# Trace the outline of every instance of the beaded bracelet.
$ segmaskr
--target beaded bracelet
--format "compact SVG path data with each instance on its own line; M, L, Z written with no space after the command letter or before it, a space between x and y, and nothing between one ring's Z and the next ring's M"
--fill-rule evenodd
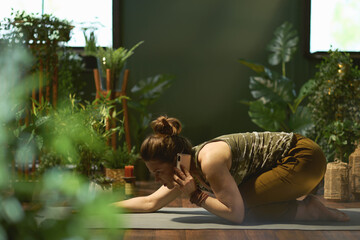
M209 195L203 192L199 189L198 189L192 193L190 197L190 201L192 204L196 204L197 206L201 206L201 205L209 196Z

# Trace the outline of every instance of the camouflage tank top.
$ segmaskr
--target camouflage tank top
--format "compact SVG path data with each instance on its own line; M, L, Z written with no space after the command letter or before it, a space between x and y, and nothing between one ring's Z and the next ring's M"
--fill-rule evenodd
M201 181L209 185L202 173L200 165L198 161L198 155L201 149L208 143L219 141L224 141L229 145L232 155L232 162L230 170L229 170L238 186L245 180L252 175L273 167L276 163L276 161L286 156L286 155L293 145L293 141L295 138L293 133L277 132L253 132L251 133L241 133L224 135L203 143L197 146L193 147L193 153L195 164L197 171L200 175ZM201 189L202 185L198 180L197 183ZM210 191L209 187L205 189Z

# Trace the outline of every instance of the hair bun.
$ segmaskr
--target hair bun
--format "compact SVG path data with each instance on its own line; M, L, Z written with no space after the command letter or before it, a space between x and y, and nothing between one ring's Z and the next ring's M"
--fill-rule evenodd
M169 118L166 116L161 116L159 117L151 123L151 126L155 134L166 135L170 136L179 135L181 131L181 124L179 120L175 118Z

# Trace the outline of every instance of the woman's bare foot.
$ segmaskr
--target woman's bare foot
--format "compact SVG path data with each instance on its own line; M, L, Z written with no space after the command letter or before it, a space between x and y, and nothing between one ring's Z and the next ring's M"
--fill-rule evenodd
M336 209L326 207L318 198L313 195L308 195L304 200L300 201L298 205L298 209L296 215L295 220L312 221L320 220L335 221L343 222L344 221L349 221L350 219L346 214Z

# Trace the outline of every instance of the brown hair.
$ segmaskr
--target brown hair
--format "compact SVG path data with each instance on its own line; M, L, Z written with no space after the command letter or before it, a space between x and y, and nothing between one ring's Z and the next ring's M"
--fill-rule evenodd
M170 163L174 161L177 153L191 154L192 149L192 145L186 138L179 135L182 129L181 124L179 120L175 118L169 118L166 116L160 116L155 120L151 122L151 126L154 132L154 133L146 138L143 142L140 149L140 155L144 161L154 160L158 160L162 162L170 162Z

